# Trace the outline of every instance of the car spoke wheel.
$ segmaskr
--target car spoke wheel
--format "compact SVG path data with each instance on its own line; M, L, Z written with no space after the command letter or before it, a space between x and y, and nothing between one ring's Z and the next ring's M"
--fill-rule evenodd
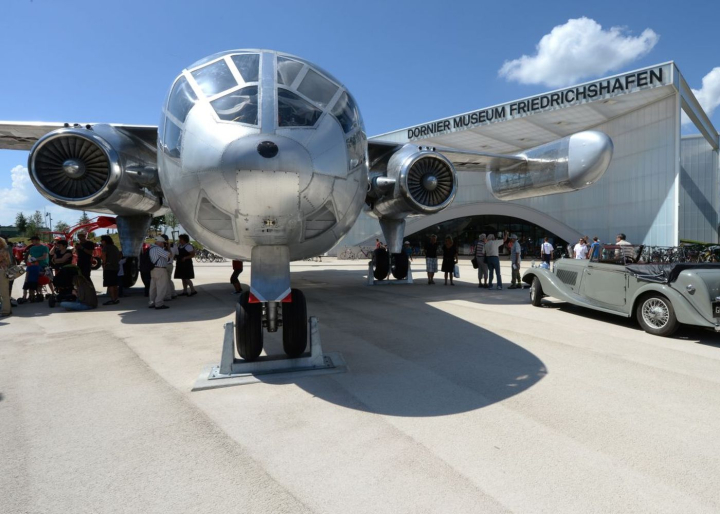
M663 296L656 294L652 294L641 299L637 307L636 316L641 327L648 333L660 336L668 336L675 332L679 325L671 303L668 299Z
M530 298L532 305L537 307L541 306L543 294L542 288L539 277L534 277L530 289Z

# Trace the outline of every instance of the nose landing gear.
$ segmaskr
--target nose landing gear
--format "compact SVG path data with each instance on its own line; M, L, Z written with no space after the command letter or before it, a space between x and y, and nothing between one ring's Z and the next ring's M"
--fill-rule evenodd
M291 289L290 301L276 302L251 302L249 293L245 292L241 294L236 306L235 323L226 323L222 354L220 364L206 368L196 382L193 391L250 383L259 381L258 375L273 374L290 376L344 372L347 367L341 355L337 353L323 353L321 345L317 318L313 317L307 318L307 307L304 294L299 289ZM287 358L275 355L269 356L261 356L263 348L263 330L276 331L281 327L283 331L283 348ZM308 345L308 330L310 342L310 351L306 352ZM235 347L241 358L237 359L235 355Z
M283 348L288 357L295 358L300 356L306 351L308 338L307 321L307 308L304 294L299 289L292 289L290 294L289 301L277 302L251 303L249 292L242 292L236 306L235 327L235 337L238 354L247 361L254 361L259 357L263 349L263 327L269 332L276 332L278 327L282 327L283 335Z

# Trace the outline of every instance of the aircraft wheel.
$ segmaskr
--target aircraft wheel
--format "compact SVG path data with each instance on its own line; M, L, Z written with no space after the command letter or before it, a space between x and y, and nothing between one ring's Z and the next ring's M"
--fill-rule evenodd
M543 294L542 286L538 277L534 277L530 289L530 296L531 302L533 306L540 307L542 302Z
M263 347L262 312L262 305L259 303L249 303L249 292L243 292L240 296L236 305L235 334L236 345L239 355L247 361L253 361L261 354Z
M408 272L409 260L407 254L403 252L397 254L393 254L392 274L395 279L400 280L407 278Z
M384 248L379 248L374 251L375 260L374 277L377 280L384 280L388 275L390 270L389 269L390 265L388 251Z
M282 303L283 329L283 348L286 354L291 357L297 357L304 353L307 347L308 332L306 300L304 294L299 289L291 289L292 302Z
M650 294L640 299L636 308L636 315L638 322L643 330L651 334L666 337L672 335L679 327L679 323L673 309L672 304L666 297L659 294Z
M124 274L122 278L123 282L123 287L130 288L134 286L139 276L139 272L138 259L135 257L128 257L124 265Z
M99 270L102 264L101 259L97 258L92 258L91 265L91 269L93 270Z

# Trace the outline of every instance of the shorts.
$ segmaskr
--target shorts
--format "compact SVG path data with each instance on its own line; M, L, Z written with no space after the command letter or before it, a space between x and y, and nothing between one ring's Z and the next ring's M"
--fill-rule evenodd
M119 285L118 270L103 270L103 287L114 287Z
M23 290L31 290L33 291L38 289L38 282L36 281L32 282L26 281L23 285Z
M426 258L426 272L429 273L437 273L438 267L438 259L436 258Z

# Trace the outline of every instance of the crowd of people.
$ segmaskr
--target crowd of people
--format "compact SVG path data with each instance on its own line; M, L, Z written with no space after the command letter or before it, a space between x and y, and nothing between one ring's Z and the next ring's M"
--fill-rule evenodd
M29 245L18 245L15 253L6 238L0 236L0 316L4 317L12 315L12 308L27 302L45 301L44 287L47 287L47 297L67 310L90 310L98 307L97 293L91 278L94 258L99 258L102 265L102 286L106 288L108 300L101 305L117 305L123 295L127 260L109 235L100 236L100 254L96 257L96 245L81 232L71 250L66 239L56 239L51 248L40 242L39 236L31 236ZM170 242L166 235L155 238L152 245L143 245L139 260L139 272L145 286L144 295L149 298L149 307L157 309L168 309L167 302L179 296L193 296L198 294L193 284L194 274L193 259L195 252L188 235L183 234L178 237L178 244ZM12 297L14 278L23 277L23 296L16 301ZM182 292L178 294L172 279L179 279L182 284Z

